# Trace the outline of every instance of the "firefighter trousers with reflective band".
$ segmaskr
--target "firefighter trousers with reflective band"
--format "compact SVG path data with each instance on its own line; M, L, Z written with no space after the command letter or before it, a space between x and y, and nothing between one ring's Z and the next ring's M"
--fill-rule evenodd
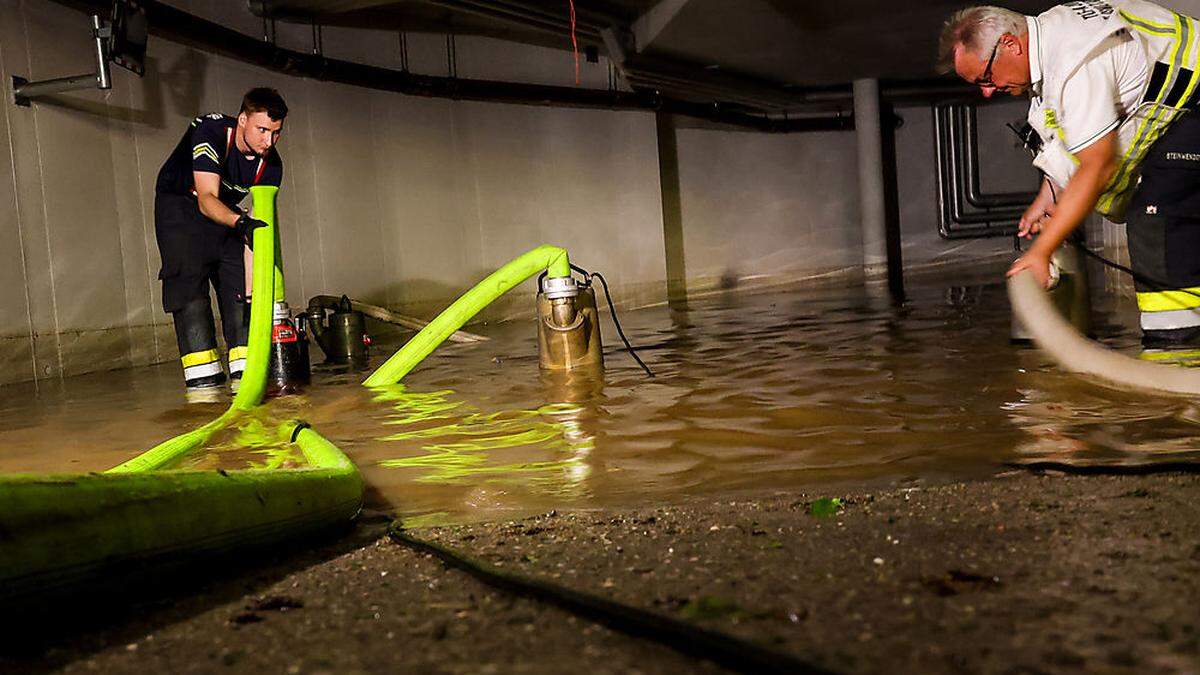
M187 386L222 383L224 379L217 348L214 320L209 299L209 285L216 293L225 341L229 351L230 373L237 376L244 367L248 331L246 325L244 243L233 229L213 222L200 213L196 199L192 196L157 193L155 200L155 230L162 261L161 271L163 310L172 314Z
M1174 344L1200 344L1200 113L1191 112L1178 119L1151 148L1140 166L1141 178L1127 213L1127 237L1132 268L1143 278L1135 279L1144 345L1149 346L1168 346Z

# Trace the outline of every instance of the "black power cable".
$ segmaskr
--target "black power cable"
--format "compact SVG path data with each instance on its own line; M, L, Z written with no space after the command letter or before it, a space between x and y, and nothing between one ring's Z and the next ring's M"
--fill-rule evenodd
M394 524L387 533L390 539L415 551L432 555L447 565L461 570L487 585L541 602L547 603L636 638L651 640L686 655L709 660L736 672L774 674L823 674L833 672L804 661L790 654L758 645L719 631L710 630L684 621L567 587L501 570L437 543L417 538Z
M1174 460L1132 465L1118 465L1076 464L1054 461L1004 462L1005 466L1037 472L1047 472L1052 471L1076 475L1126 475L1135 476L1165 473L1200 473L1200 462L1181 460Z
M622 340L625 345L628 352L646 373L648 377L654 378L655 374L653 372L638 355L625 334L618 319L606 280L599 272L592 273L588 276L599 279L604 290L610 313L617 331Z
M1104 265L1128 274L1137 281L1158 291L1167 291L1183 293L1200 298L1200 293L1195 292L1187 289L1179 288L1165 282L1147 276L1128 267L1106 258L1088 248L1084 242L1073 237L1067 240L1084 254L1098 261ZM1053 202L1057 205L1057 192L1052 181L1043 174L1043 180L1046 180L1051 192ZM1019 236L1014 237L1016 251L1021 252Z

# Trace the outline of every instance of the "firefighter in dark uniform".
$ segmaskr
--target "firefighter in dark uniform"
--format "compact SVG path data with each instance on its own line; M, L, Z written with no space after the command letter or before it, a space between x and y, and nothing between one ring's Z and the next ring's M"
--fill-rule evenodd
M220 386L227 380L217 349L215 325L208 290L210 284L216 292L228 354L229 376L235 385L244 370L248 332L249 283L246 272L253 229L266 225L238 207L254 185L281 185L283 163L275 148L287 113L286 103L273 88L255 88L246 93L237 118L215 113L196 118L162 167L157 177L155 200L155 231L162 262L159 277L163 284L163 309L172 315L186 384L189 392Z

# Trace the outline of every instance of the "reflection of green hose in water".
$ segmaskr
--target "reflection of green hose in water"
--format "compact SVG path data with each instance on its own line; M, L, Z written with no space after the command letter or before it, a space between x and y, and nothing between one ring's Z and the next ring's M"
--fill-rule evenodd
M272 300L281 298L283 281L278 259L279 246L275 223L275 186L256 186L251 188L255 216L271 226L254 230L254 273L247 364L238 393L229 410L215 420L197 429L169 440L110 470L113 474L160 469L206 442L213 434L226 426L240 411L249 410L260 403L265 391L269 358L273 305ZM415 336L363 383L368 387L396 383L467 321L500 296L525 280L545 270L551 278L570 276L570 265L566 250L552 246L541 246L520 256L494 272L461 297Z
M270 348L273 300L279 290L274 205L275 187L253 187L255 213L270 226L255 230L254 290L246 370L239 393L228 410L212 422L159 445L103 474L0 475L0 606L7 608L27 602L40 603L45 590L70 588L136 564L225 553L240 547L264 546L351 522L362 506L363 479L349 459L307 425L293 420L271 428L246 413L261 403L266 387ZM287 458L282 452L270 457L262 467L228 471L194 470L178 466L180 460L223 428L246 419L245 433L259 435L264 443L295 444L303 455L305 466L284 469Z
M364 381L364 385L370 387L394 384L400 380L452 334L480 311L505 293L532 276L545 270L550 278L568 277L571 273L567 250L557 247L545 245L532 250L511 261L487 277L456 301L410 340L386 362Z
M282 291L282 274L277 264L278 242L275 219L275 199L278 188L273 186L253 186L251 190L255 216L270 226L254 229L254 249L253 290L246 366L238 392L230 408L218 418L199 428L171 439L132 459L108 471L112 473L125 473L160 469L204 443L216 432L223 428L241 411L249 410L260 403L265 392L270 354L273 301Z

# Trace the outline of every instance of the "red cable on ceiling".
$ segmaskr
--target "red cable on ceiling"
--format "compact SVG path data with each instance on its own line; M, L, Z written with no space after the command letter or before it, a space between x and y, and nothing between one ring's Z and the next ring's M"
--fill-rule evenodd
M580 73L580 58L576 30L576 12L574 0L568 0L570 9L570 20L571 40L573 48L575 72L575 82L577 86L581 84Z

